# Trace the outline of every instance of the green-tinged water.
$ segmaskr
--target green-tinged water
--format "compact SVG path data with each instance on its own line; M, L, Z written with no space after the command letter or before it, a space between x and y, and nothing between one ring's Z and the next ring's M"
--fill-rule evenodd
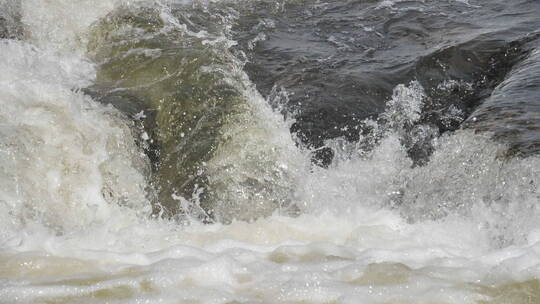
M269 132L255 104L247 99L258 97L249 85L242 70L242 65L229 51L230 41L221 33L191 32L186 27L163 20L155 8L142 8L132 9L123 7L110 13L93 27L88 49L93 59L99 63L96 82L89 90L104 103L110 103L131 115L133 119L143 121L144 130L140 142L154 161L156 197L156 213L163 207L168 214L188 212L206 220L218 219L226 222L234 218L246 220L271 214L275 209L288 207L290 203L289 174L276 158L282 151L279 143L266 141L264 134ZM249 202L257 201L257 210L246 210L240 201ZM181 205L191 199L188 209Z

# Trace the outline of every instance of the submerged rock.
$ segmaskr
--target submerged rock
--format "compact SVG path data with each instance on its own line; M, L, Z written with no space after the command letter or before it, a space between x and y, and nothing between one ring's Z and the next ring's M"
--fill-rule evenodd
M520 62L514 65L503 81L494 89L492 93L473 113L464 124L466 128L473 128L480 131L488 131L493 134L494 138L508 144L508 155L520 155L524 156L539 153L540 149L540 43L539 34L530 36L525 46L529 51Z
M242 66L229 51L230 44L221 31L223 27L211 22L203 30L186 18L184 12L142 7L120 7L95 25L88 48L90 54L99 65L96 83L86 91L102 102L111 104L142 123L141 144L153 161L157 195L156 212L165 211L168 215L189 214L208 220L227 222L233 219L248 220L271 214L274 210L290 208L293 156L289 150L290 135L280 119L265 106L264 101L249 84L242 70Z

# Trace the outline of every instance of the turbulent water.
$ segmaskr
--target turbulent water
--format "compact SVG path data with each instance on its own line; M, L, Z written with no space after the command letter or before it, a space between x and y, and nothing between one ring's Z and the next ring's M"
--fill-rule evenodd
M0 303L383 303L387 304L540 303L540 2L533 0L369 0L353 1L277 0L168 0L0 0Z

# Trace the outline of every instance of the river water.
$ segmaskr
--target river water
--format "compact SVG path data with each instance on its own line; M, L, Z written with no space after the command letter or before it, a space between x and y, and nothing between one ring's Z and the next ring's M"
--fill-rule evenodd
M0 303L379 303L383 304L540 303L540 15L540 2L533 0L367 0L351 1L279 0L161 0L0 0Z

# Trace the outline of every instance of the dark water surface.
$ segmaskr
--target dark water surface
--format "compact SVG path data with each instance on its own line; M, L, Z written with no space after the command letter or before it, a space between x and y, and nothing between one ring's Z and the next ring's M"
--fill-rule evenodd
M288 2L280 6L273 3L258 2L248 9L247 16L241 17L234 30L242 48L248 55L246 70L264 96L271 96L277 90L285 89L288 94L287 107L296 114L297 121L291 130L299 132L301 141L315 147L321 147L325 139L343 136L352 141L357 140L357 128L359 120L376 117L383 111L394 87L398 84L418 80L426 90L427 98L420 123L435 126L439 133L456 130L474 109L486 113L478 120L491 120L489 113L496 111L502 116L516 116L519 111L528 113L528 118L515 118L506 128L511 129L530 140L538 142L538 135L519 126L517 120L537 117L538 90L537 55L532 54L536 48L540 27L540 2L534 1L330 1L312 3L308 1ZM493 89L507 78L507 84L497 90L496 94L513 94L499 91L504 90L520 91L520 102L511 98L505 102L491 96ZM497 130L498 137L508 139L517 145L516 149L532 152L534 144L514 139L507 131L503 134ZM527 92L518 88L509 88L525 79ZM526 58L526 62L514 68L527 71L507 73ZM496 130L485 123L481 129ZM483 105L487 98L492 106ZM264 38L254 43L262 34Z

